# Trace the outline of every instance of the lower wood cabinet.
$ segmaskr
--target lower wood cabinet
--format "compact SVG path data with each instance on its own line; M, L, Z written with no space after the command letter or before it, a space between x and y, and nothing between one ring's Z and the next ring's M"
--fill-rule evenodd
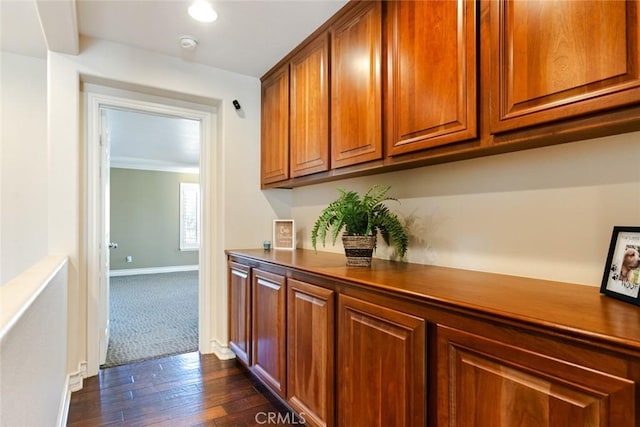
M249 366L251 362L250 355L251 357L251 307L250 302L251 290L250 267L234 262L228 262L228 296L229 326L229 346L239 359L245 366Z
M302 416L308 426L332 426L334 417L334 322L335 314L334 291L289 278L287 285L287 303L288 307L287 326L288 341L287 366L288 379L287 384L288 403Z
M286 335L285 320L286 310L285 278L286 277L257 269L253 269L252 274L252 370L265 384L282 397L286 397Z
M631 380L538 353L519 348L517 337L510 343L502 343L445 326L437 326L438 411L438 425L467 427L549 426L636 426L636 384ZM601 366L605 370L611 366Z
M255 250L246 258L234 251L228 261L229 318L229 345L243 364L309 426L373 427L378 426L509 427L513 426L572 427L596 426L640 427L640 333L637 329L640 312L638 307L604 297L586 287L467 271L462 280L457 271L440 267L378 262L369 270L356 270L346 267L322 268L315 252L295 251L288 260L282 252ZM421 281L424 290L422 301L404 288ZM456 301L468 292L478 296L472 309ZM322 254L322 265L336 265L345 261ZM425 293L434 288L439 300ZM534 300L533 317L527 306ZM505 280L508 287L492 281Z
M347 427L394 426L424 426L426 401L425 356L425 320L382 306L339 294L338 313L338 425Z

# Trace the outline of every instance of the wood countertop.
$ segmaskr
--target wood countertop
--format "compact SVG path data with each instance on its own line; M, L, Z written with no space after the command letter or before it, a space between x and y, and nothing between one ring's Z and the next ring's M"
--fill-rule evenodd
M623 347L634 352L640 352L640 307L602 295L596 287L451 268L374 259L371 268L346 267L344 254L331 253L300 249L293 251L252 249L226 250L227 255L285 267L386 292L426 303L457 308L487 315L516 320L533 326L560 331L580 338Z

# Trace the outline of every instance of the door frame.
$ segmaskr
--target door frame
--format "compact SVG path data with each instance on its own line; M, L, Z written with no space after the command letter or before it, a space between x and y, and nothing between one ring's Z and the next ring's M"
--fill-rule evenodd
M200 192L208 197L201 197L201 240L199 254L199 312L198 316L199 328L198 348L201 353L209 353L213 351L210 340L212 328L212 304L213 264L211 260L217 259L222 250L219 246L219 240L213 237L221 232L217 214L219 204L215 168L219 161L216 150L218 137L217 125L218 121L218 110L211 106L203 106L203 110L198 110L86 91L86 162L87 225L86 232L87 242L87 376L97 375L99 369L100 289L99 276L100 260L101 222L100 178L99 180L101 150L100 145L101 107L117 108L192 119L201 121L199 173Z

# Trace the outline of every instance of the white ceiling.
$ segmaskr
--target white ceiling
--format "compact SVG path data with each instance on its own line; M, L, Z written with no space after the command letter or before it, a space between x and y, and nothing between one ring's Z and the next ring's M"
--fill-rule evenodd
M179 172L197 172L199 164L200 122L196 120L164 116L134 111L127 111L115 109L106 109L107 123L111 153L111 164L115 167L135 168L157 170L169 170Z
M79 0L77 4L79 31L81 35L118 42L173 56L182 57L189 60L243 74L259 77L263 74L346 3L338 0L258 1L237 0L211 1L219 16L215 22L206 24L195 21L186 14L190 1L101 1ZM179 37L188 34L200 41L195 53L185 55L179 45Z
M200 23L190 18L186 12L191 0L75 0L79 35L121 43L246 75L260 77L298 44L345 4L347 0L210 0L220 17L212 23ZM0 40L2 50L32 56L45 57L46 48L37 14L34 0L0 0L1 29ZM179 45L179 37L189 34L199 40L199 45L195 52L183 52Z
M75 0L78 30L80 35L121 43L246 75L260 77L345 4L348 0L287 0L283 1L265 0L210 0L219 16L216 22L205 24L192 20L187 13L190 0ZM121 111L110 113L110 127L113 159L138 159L142 162L161 164L171 162L176 166L198 164L197 151L197 138L193 139L193 124L170 118ZM47 47L34 0L0 0L0 46L2 50L28 56L46 57ZM194 52L183 52L179 46L179 38L184 35L194 36L200 43Z
M45 58L47 50L34 1L20 0L0 0L0 47L2 51L6 51L28 56Z

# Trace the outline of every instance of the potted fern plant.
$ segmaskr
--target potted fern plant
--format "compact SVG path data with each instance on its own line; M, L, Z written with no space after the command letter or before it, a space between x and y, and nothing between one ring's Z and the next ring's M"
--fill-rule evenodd
M357 192L338 189L340 197L325 208L316 221L311 234L313 248L317 250L318 239L325 245L327 235L330 231L334 245L340 232L345 231L342 238L348 266L370 266L372 254L375 247L378 234L382 236L386 244L394 247L398 256L402 258L406 255L408 238L405 230L395 213L391 212L384 202L397 199L387 196L390 187L385 187L374 185L361 197Z

